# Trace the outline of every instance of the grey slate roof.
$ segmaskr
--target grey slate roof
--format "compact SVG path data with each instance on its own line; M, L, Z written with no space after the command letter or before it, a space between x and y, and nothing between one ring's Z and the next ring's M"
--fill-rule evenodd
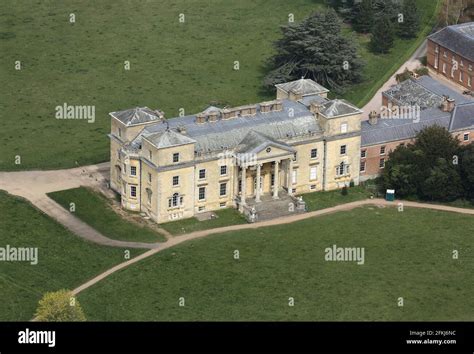
M221 151L225 149L232 149L238 146L248 133L251 130L262 133L271 138L277 140L281 143L297 137L309 134L321 134L322 130L311 112L303 105L297 102L286 100L282 100L282 111L264 113L260 112L258 105L256 115L250 116L241 116L225 120L219 119L215 122L208 122L201 124L195 123L196 119L196 115L192 115L170 119L167 120L170 130L174 131L181 126L185 126L186 130L186 136L196 141L195 150L200 153L215 152ZM128 148L134 150L139 148L143 136L149 136L153 134L165 131L168 125L160 122L146 127L142 131L134 140ZM289 113L291 108L292 114Z
M462 104L456 106L453 112L451 121L449 129L454 131L456 130L468 128L474 128L474 101L469 103Z
M158 148L166 148L174 146L184 145L188 144L195 143L195 140L171 130L167 130L152 134L145 138Z
M439 31L427 37L434 42L474 62L474 22L467 23L456 25L446 27Z
M312 95L329 92L329 90L310 79L301 78L301 79L285 83L275 85L277 88L281 89L287 93L291 91L297 94L300 94L304 96L308 95Z
M418 132L424 128L435 124L446 128L451 131L466 128L474 125L474 101L467 96L462 95L454 91L448 87L428 76L424 76L417 79L413 79L407 80L385 92L384 94L396 99L399 105L412 106L418 104L421 109L419 122L415 122L407 119L380 119L376 125L370 125L368 121L361 122L361 145L365 146L394 141L414 138ZM456 106L453 112L444 112L438 107L443 99L443 95L455 99Z
M319 103L317 104L322 104L328 101L328 99L320 96L319 94L315 94L317 95L312 95L304 96L301 100L297 101L308 107L310 107L311 103L314 102Z
M421 112L419 123L408 119L380 119L376 125L372 125L367 121L361 122L361 146L365 146L394 141L414 138L418 132L426 127L433 125L438 125L447 128L448 130L451 114L447 112L443 112L436 108L429 108Z
M334 99L323 103L320 109L320 113L324 115L324 116L328 118L332 118L347 115L362 113L363 111L358 108L347 101L343 99Z
M121 111L108 113L112 116L119 120L126 125L142 124L153 121L159 121L160 117L157 112L152 110L147 107L138 107Z
M236 148L235 153L242 153L257 154L268 147L273 146L281 148L281 149L293 152L295 151L292 147L284 143L277 141L271 137L259 132L252 130L250 130L244 138Z

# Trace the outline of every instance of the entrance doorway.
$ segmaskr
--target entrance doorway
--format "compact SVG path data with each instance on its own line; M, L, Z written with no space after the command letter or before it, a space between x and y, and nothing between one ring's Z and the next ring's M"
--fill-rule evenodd
M263 193L264 187L264 180L263 176L260 176L260 195L264 194ZM254 189L254 195L256 195L257 189L257 177L254 177L254 186L253 191Z

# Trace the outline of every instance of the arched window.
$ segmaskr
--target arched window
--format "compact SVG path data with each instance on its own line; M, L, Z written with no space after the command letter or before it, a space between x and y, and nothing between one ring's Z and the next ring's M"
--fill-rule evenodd
M339 166L339 175L344 175L344 162L341 162Z
M179 195L178 193L174 193L172 197L172 205L173 207L178 206L179 202Z

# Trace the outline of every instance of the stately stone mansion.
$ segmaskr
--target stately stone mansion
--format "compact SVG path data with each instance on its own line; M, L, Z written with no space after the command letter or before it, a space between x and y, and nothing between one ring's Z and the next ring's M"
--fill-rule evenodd
M111 113L111 188L121 194L122 206L129 210L143 212L158 223L194 216L204 212L233 207L246 214L263 200L268 204L280 200L293 200L298 204L294 196L309 192L332 190L376 176L383 170L385 161L391 149L414 138L417 131L430 124L442 124L466 142L470 140L469 133L474 128L474 103L428 77L409 80L384 93L384 101L399 104L423 102L421 117L411 120L379 119L373 111L368 121L363 121L361 110L345 100L327 98L328 90L310 79L303 79L276 85L277 96L274 101L223 109L211 106L198 114L166 119L163 112L143 107Z

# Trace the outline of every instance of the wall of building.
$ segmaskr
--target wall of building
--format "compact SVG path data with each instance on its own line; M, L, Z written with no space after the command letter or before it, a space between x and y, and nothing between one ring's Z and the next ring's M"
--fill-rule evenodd
M141 162L138 157L130 157L124 160L122 164L122 172L121 176L122 184L121 196L122 206L127 209L133 211L139 212L141 209ZM132 195L132 187L135 187L136 193L135 197ZM131 173L133 166L135 169L137 175L132 175Z
M430 69L444 76L451 81L455 82L460 85L461 85L467 89L473 89L474 85L474 62L462 57L446 48L435 43L428 39L427 52L427 62ZM458 64L457 70L453 70L453 58Z
M297 151L297 156L296 161L293 161L293 168L297 171L296 184L291 186L296 190L297 194L319 191L323 189L323 173L324 151L324 141L320 140L321 141L316 141L305 144L294 146ZM317 171L315 180L310 179L311 167L316 167ZM317 158L311 158L311 149L317 149ZM285 182L281 179L280 177L280 182Z
M383 172L383 168L380 167L380 159L388 160L390 152L396 149L399 145L403 144L407 145L408 144L413 143L414 139L405 139L403 140L395 141L367 146L361 148L361 164L364 164L365 170L360 172L360 180L363 181L375 178ZM452 136L458 139L462 145L470 144L474 139L474 129L452 132ZM464 134L469 133L469 139L464 141ZM385 154L381 154L381 148L385 146ZM362 158L362 152L365 152L366 156Z
M359 166L360 176L361 181L366 181L364 180L375 178L383 172L383 167L380 167L381 160L387 161L389 153L401 144L407 144L411 142L411 138L406 140L396 141L373 145L369 146L361 147L361 152L360 165L364 165L365 169L364 171L361 171L361 166ZM382 153L381 150L383 146L386 152ZM362 152L365 152L365 157L361 157L363 156Z
M233 203L232 201L234 192L233 185L235 178L234 167L229 161L219 162L219 160L210 160L212 161L197 162L193 172L195 181L195 189L194 193L195 197L195 206L194 213L217 210L223 207L220 203L224 203L226 207L231 207ZM227 192L225 196L220 195L220 183L226 183L227 187ZM205 200L199 200L199 187L205 187ZM206 175L204 179L199 179L199 170L206 169ZM221 175L221 166L225 166L227 166L227 172L225 175Z

